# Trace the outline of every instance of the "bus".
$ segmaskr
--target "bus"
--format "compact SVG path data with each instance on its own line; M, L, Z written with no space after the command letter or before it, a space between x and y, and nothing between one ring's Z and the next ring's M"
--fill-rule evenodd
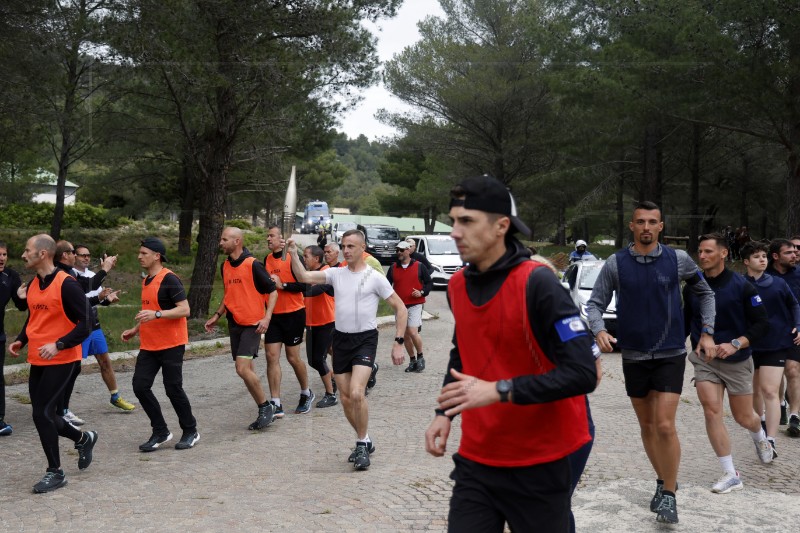
M331 218L327 202L316 200L307 203L304 212L303 221L301 229L301 233L316 233L320 225L325 226L329 231Z

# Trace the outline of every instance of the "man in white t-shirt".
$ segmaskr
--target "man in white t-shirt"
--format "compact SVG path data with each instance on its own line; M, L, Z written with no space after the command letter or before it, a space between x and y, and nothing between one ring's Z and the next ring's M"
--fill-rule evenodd
M391 354L393 365L401 365L404 361L404 336L407 320L407 310L401 299L393 290L386 278L367 266L363 257L365 242L363 234L357 230L351 230L344 233L340 244L348 267L309 272L298 258L297 247L294 240L287 241L294 276L302 283L325 283L333 286L335 295L335 329L333 335L333 370L346 417L357 434L356 447L348 460L354 463L355 470L366 470L370 465L370 453L374 453L375 448L368 435L368 406L365 391L375 361L378 339L377 322L376 318L379 300L384 299L394 308L396 319L396 332Z

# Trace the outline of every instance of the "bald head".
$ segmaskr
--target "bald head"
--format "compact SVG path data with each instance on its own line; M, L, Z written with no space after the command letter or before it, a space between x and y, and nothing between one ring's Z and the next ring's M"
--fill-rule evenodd
M57 250L56 242L49 234L40 234L31 238L33 246L36 251L45 251L48 257L55 257Z
M243 233L241 229L236 227L224 227L220 240L220 249L227 255L231 256L235 259L239 257L243 250Z

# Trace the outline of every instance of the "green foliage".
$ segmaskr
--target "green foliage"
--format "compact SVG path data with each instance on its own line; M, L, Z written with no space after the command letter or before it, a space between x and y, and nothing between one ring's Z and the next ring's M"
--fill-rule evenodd
M226 221L226 226L230 226L245 230L249 230L252 229L252 225L249 221L242 219L231 219Z
M49 227L53 220L55 206L52 204L40 203L32 204L16 204L7 206L0 211L0 226L12 228L40 228ZM112 215L105 209L78 202L73 205L65 206L64 225L71 228L87 228L104 229L116 227L122 222Z

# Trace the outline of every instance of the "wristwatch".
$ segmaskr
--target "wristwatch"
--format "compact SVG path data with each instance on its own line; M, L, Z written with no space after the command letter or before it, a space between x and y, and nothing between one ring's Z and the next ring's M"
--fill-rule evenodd
M398 343L396 344L403 345L404 343L404 337L395 337L394 341Z
M64 343L61 341L57 341L55 344L58 351L64 350L65 348Z
M155 317L156 319L160 319L162 316L162 312L159 310L155 312Z
M706 325L704 325L701 330L701 334L702 333L708 334L713 336L714 334L714 328L710 326Z
M741 349L742 345L738 338L734 338L734 339L730 341L730 343L737 351Z
M499 380L496 384L496 389L500 396L500 402L504 403L508 402L509 393L513 390L513 382L510 380Z

